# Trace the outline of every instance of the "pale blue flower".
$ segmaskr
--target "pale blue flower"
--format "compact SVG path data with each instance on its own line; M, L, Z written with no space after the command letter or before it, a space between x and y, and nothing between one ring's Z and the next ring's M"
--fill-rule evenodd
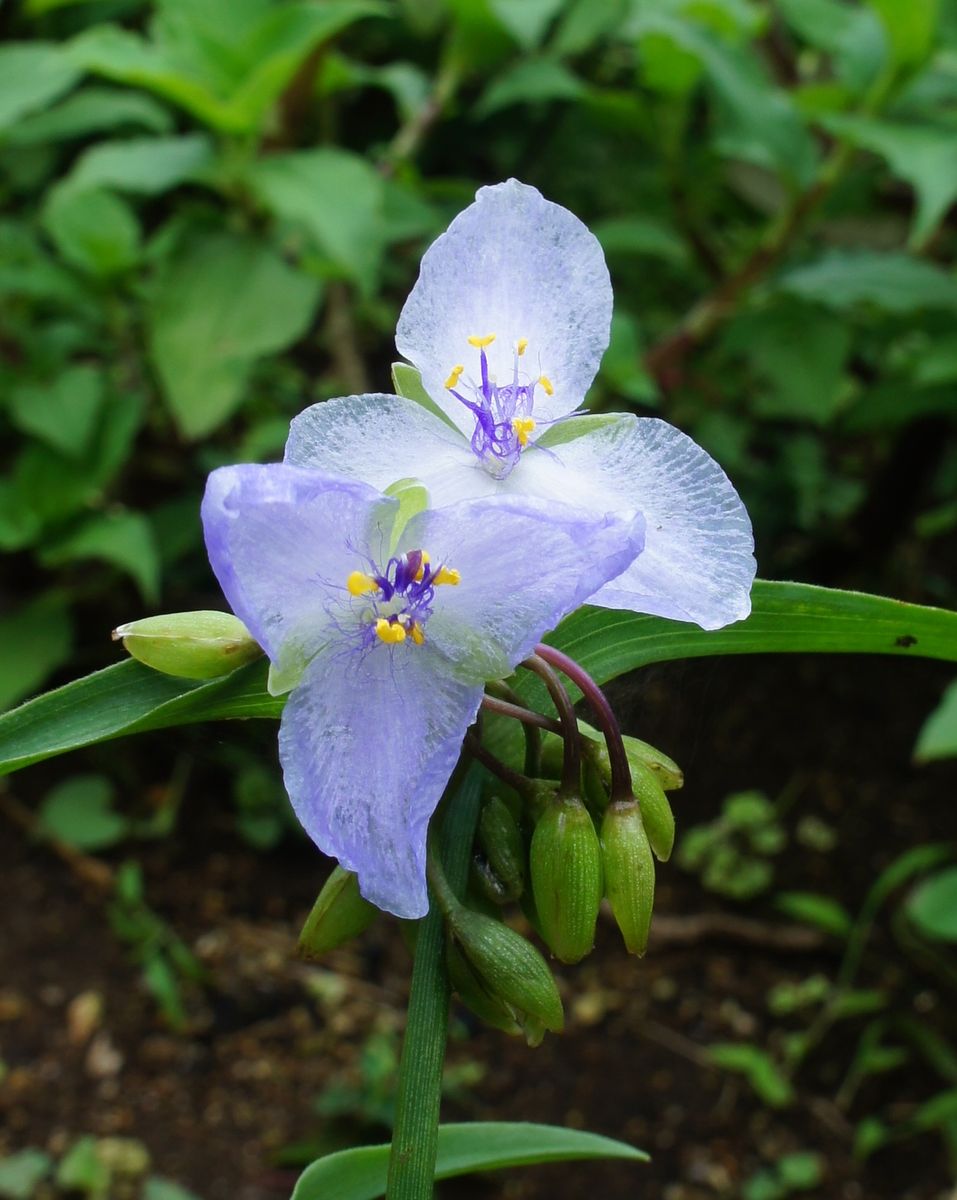
M544 199L536 189L514 180L478 191L476 200L425 253L419 278L400 315L397 334L398 350L418 369L436 412L407 399L383 394L346 397L314 405L293 421L285 462L339 472L383 488L404 477L423 481L436 508L466 497L506 494L562 501L593 513L642 511L647 523L646 548L625 573L590 597L591 603L693 621L710 630L747 616L755 568L751 527L744 507L722 469L686 435L661 420L625 414L577 415L607 345L613 301L610 282L599 242L571 212Z
M274 690L291 690L280 727L280 754L287 791L301 823L320 848L358 875L361 892L372 902L402 917L419 917L428 910L424 865L427 825L457 760L467 728L475 718L486 680L505 676L563 616L629 565L643 545L643 518L604 516L518 497L485 498L417 514L402 527L400 503L360 482L288 465L245 465L216 469L209 478L201 512L210 561L230 605L271 659Z

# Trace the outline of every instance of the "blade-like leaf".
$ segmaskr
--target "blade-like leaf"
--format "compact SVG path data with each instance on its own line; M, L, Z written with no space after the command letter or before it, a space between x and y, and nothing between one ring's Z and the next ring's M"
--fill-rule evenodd
M440 1125L435 1178L443 1179L480 1171L564 1161L611 1158L642 1162L649 1158L645 1153L618 1141L586 1132L530 1123L475 1122L477 1123ZM318 1160L305 1169L294 1190L291 1200L373 1200L385 1194L389 1149L389 1144L340 1151Z
M548 640L578 660L600 683L653 662L726 654L793 652L874 653L957 661L957 613L870 595L792 583L757 581L752 594L753 611L749 619L710 633L693 625L631 613L585 607L565 620ZM282 701L265 693L266 665L259 661L220 679L201 684L157 674L133 662L124 662L35 699L0 717L0 775L81 746L133 733L214 719L280 716ZM545 702L535 679L522 672L515 685L534 702Z

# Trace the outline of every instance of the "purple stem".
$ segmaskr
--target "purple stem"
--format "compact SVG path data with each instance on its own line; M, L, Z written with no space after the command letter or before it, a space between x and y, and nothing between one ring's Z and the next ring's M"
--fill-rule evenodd
M581 749L576 716L571 699L559 676L540 654L535 653L520 665L538 675L548 690L559 717L563 742L563 757L560 795L567 797L577 796L580 792L581 770Z
M610 801L633 799L631 775L617 719L606 697L592 677L574 660L556 648L545 644L538 644L534 652L548 663L562 672L577 686L592 709L603 732L608 750L611 774Z

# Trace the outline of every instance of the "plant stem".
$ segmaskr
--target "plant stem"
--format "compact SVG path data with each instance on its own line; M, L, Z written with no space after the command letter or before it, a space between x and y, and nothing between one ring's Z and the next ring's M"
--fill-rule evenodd
M559 717L563 742L562 774L559 793L563 797L578 796L581 785L581 748L576 715L569 694L554 669L539 654L533 654L520 665L537 674L548 690Z
M592 677L574 660L556 648L545 644L538 644L535 653L549 664L563 673L577 686L592 709L602 730L608 748L611 776L610 801L633 799L631 775L617 718L606 697Z
M430 912L420 923L414 961L407 1023L399 1069L395 1122L390 1156L386 1200L431 1200L434 1189L434 1176L450 996L450 990L445 964L443 915L434 895L430 895ZM475 771L453 777L450 799L441 827L440 844L450 888L459 893L465 886L480 797L480 785Z
M465 748L467 752L503 782L524 797L528 796L529 792L530 781L528 777L514 770L489 751L482 743L478 735L473 731L469 731L465 740Z
M483 699L482 704L483 709L499 715L515 719L529 726L558 734L561 734L561 724L556 719L540 713L521 704L514 703L500 698L486 695Z

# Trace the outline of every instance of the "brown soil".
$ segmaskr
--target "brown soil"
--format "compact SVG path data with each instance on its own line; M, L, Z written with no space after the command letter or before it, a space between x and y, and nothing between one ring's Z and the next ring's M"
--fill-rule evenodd
M370 1033L398 1034L408 985L408 960L393 923L384 921L321 967L300 963L293 955L295 935L326 868L309 847L292 836L265 854L236 838L230 807L217 794L223 779L204 764L209 740L272 743L270 728L233 726L149 736L130 749L102 748L13 777L10 793L30 807L53 781L81 769L118 769L131 807L170 775L170 755L185 754L195 763L175 836L103 856L114 866L134 850L144 867L149 901L189 944L208 972L209 986L188 992L189 1030L176 1034L163 1024L131 958L110 930L103 895L56 855L0 816L0 900L4 917L0 953L0 1154L34 1145L59 1153L79 1134L131 1136L147 1145L155 1171L192 1189L204 1200L274 1200L288 1195L297 1173L288 1148L298 1142L386 1137L382 1129L320 1119L313 1103L331 1081L348 1082ZM520 1171L492 1180L447 1184L447 1196L564 1200L592 1193L608 1200L700 1200L735 1196L758 1168L793 1150L817 1150L826 1159L826 1181L812 1194L844 1200L939 1200L951 1181L942 1142L933 1135L901 1141L862 1165L851 1154L854 1126L871 1111L898 1121L945 1085L933 1068L916 1060L865 1087L848 1111L834 1103L864 1021L838 1025L797 1076L797 1101L788 1109L771 1110L738 1078L709 1067L704 1048L713 1042L750 1041L774 1051L802 1019L772 1017L765 999L772 984L836 970L837 946L793 944L777 934L782 920L767 897L742 908L708 895L694 878L672 865L660 870L661 937L642 962L624 956L612 925L602 924L597 952L580 967L559 970L571 1028L534 1052L459 1015L449 1061L483 1077L445 1104L448 1119L535 1119L588 1128L632 1141L654 1154L650 1166L585 1164ZM787 825L812 812L838 831L838 847L827 853L793 844L778 860L775 889L826 891L855 911L879 870L907 847L957 837L956 764L914 768L908 762L916 731L951 676L949 667L915 661L785 658L720 660L656 668L614 689L627 728L670 751L684 766L688 783L676 799L682 829L715 816L723 796L738 789L793 790ZM956 1035L954 995L902 954L882 921L860 983L893 991L898 1009ZM756 941L706 918L730 910L757 923Z

